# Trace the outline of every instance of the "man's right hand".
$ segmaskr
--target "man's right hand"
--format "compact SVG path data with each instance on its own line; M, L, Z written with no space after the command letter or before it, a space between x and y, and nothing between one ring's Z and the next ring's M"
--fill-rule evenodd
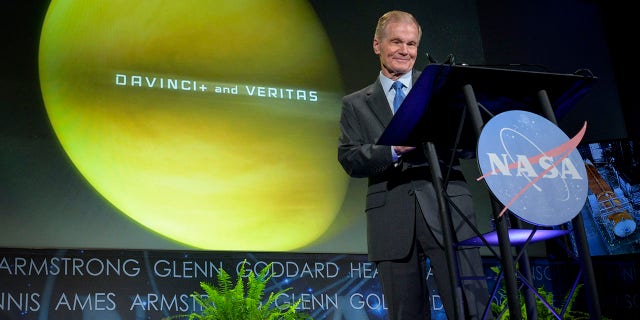
M394 150L395 153L399 156L416 149L416 147L406 146L393 146Z

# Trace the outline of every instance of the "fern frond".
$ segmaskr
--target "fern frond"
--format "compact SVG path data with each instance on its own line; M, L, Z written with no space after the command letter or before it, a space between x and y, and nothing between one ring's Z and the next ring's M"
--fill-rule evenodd
M191 296L202 308L202 311L189 314L189 320L234 320L238 319L245 320L289 320L314 319L309 316L296 312L301 300L291 303L284 303L278 304L278 298L292 288L283 289L276 292L270 292L266 301L263 301L267 284L272 276L271 269L272 263L268 264L256 274L252 271L245 276L246 272L245 266L248 261L244 260L239 271L235 284L232 284L232 277L225 271L221 269L218 274L217 281L217 287L207 282L200 282L201 289L205 292L204 296L195 291Z

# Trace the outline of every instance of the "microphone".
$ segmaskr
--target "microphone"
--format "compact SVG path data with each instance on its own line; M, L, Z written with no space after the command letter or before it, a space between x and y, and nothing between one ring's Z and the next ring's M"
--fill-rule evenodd
M447 58L443 64L454 65L455 63L455 58L453 54L449 54L447 57ZM438 63L436 59L428 52L425 53L426 57L430 64L431 63Z
M447 57L447 58L443 64L450 65L455 65L455 58L453 54L449 54Z
M437 63L437 60L434 58L433 57L429 52L426 52L426 57L430 64L431 63Z

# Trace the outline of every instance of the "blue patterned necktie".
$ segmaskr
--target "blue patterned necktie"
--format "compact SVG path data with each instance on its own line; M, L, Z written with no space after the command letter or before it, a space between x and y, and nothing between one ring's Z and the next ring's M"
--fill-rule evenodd
M395 92L395 96L393 101L394 113L395 114L402 103L405 97L405 95L402 89L404 85L399 81L397 81L393 83L392 87L394 88Z

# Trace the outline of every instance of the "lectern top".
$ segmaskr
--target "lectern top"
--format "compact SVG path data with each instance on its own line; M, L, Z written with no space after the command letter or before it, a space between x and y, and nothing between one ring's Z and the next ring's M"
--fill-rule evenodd
M521 110L540 113L541 108L537 104L537 94L543 89L548 96L557 119L562 118L590 88L596 77L589 75L567 74L484 67L457 65L431 64L426 67L377 143L384 145L410 145L417 146L427 141L441 145L452 146L460 126L465 104L463 89L467 84L471 86L478 102L487 117L509 110ZM472 130L463 125L460 147L475 148L476 137Z

